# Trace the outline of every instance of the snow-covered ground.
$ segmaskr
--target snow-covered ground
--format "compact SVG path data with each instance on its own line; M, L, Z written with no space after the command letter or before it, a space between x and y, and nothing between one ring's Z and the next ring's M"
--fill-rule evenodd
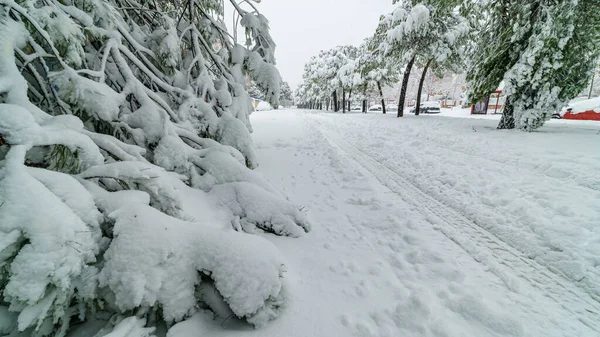
M465 108L456 107L452 108L442 108L440 114L437 116L451 117L468 118L481 119L496 120L500 120L501 114L494 114L490 113L486 115L471 115L471 108Z
M260 164L259 171L295 203L306 206L314 231L295 239L265 235L282 253L285 261L288 304L283 315L263 328L254 330L233 319L220 319L209 324L202 314L169 330L169 337L206 336L412 336L600 336L600 271L600 180L599 123L553 121L536 133L495 130L496 120L431 116L397 118L376 114L335 114L310 111L287 110L256 112L251 116L255 131L253 136Z

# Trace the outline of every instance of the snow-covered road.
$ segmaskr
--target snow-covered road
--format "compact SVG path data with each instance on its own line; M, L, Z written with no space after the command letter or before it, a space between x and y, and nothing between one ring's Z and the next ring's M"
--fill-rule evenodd
M424 116L400 119L379 115L348 115L293 111L256 112L252 117L255 132L253 136L261 165L258 170L294 202L306 206L314 231L298 239L264 236L277 245L286 258L289 305L284 315L260 330L251 330L227 321L221 325L229 330L209 329L199 320L186 322L181 335L189 328L215 336L412 336L600 336L599 274L600 248L600 151L599 125L552 123L537 134L494 131L495 121Z

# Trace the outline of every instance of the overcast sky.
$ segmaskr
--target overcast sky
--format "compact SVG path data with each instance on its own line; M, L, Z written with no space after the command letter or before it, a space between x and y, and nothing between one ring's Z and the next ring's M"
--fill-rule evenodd
M377 26L380 15L390 12L393 8L391 4L393 0L263 0L257 6L260 12L270 20L271 34L277 45L276 52L277 66L284 80L288 82L293 89L300 83L304 64L321 50L345 44L359 45L364 39L374 33Z

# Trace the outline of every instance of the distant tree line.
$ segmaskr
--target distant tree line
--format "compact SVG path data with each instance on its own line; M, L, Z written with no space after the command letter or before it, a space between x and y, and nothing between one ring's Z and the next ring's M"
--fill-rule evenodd
M401 81L397 117L403 117L410 74L415 66L422 69L416 97L415 114L419 115L420 100L426 76L431 71L439 75L449 71L458 73L466 71L469 102L483 101L503 83L506 102L498 128L507 129L518 128L529 132L541 127L552 114L589 87L591 97L594 87L594 73L600 53L600 2L593 0L548 1L534 0L459 1L454 0L396 0L393 12L381 16L377 30L359 46L339 46L329 50L322 51L305 65L303 80L295 92L298 105L305 108L330 109L344 112L349 109L351 98L362 102L362 110L366 111L366 93L374 88L381 97L382 111L387 113L381 87Z

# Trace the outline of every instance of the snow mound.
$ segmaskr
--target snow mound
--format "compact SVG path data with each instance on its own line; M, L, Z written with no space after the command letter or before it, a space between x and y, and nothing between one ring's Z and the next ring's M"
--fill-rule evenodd
M155 328L145 328L145 319L140 319L136 317L128 317L120 322L113 328L112 332L108 333L105 337L151 337L155 336L153 332L154 332Z
M273 107L267 102L262 101L258 103L255 109L255 111L266 111L273 110Z
M232 211L235 216L239 217L239 224L236 219L235 228L250 232L254 232L255 226L268 232L272 232L278 235L297 237L310 230L311 227L305 214L293 204L280 198L276 195L267 191L252 183L229 183L215 186L210 193L215 196L220 203Z
M160 306L167 322L179 321L192 313L198 303L195 294L195 289L202 281L201 274L207 274L214 282L215 286L237 317L245 317L258 326L264 325L270 317L263 314L273 310L281 292L284 263L273 245L261 238L232 231L224 231L207 228L201 224L186 222L171 218L152 208L139 206L123 208L111 213L110 217L115 221L113 242L105 254L106 264L99 277L100 285L110 287L116 295L116 305L123 311L143 307ZM251 320L257 316L260 320Z

